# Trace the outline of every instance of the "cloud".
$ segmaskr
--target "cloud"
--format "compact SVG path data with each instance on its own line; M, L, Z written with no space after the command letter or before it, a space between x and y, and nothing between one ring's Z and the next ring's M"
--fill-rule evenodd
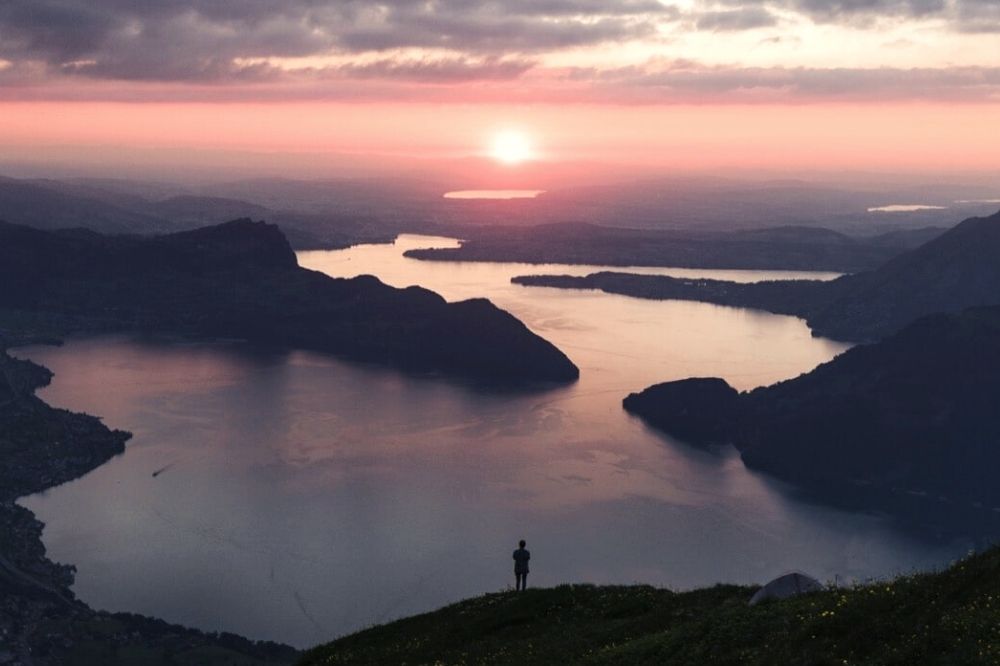
M359 28L346 31L338 38L338 45L350 51L379 51L415 47L449 49L475 53L528 53L561 49L608 42L618 42L647 37L655 33L655 25L651 22L626 18L603 18L585 22L574 20L537 20L521 17L483 16L472 19L460 17L440 17L435 15L417 14L400 23L392 22L369 28Z
M851 22L859 18L866 19L874 17L899 17L918 18L940 13L948 7L946 0L790 0L789 6L815 19L830 22Z
M396 80L440 84L447 84L474 81L503 81L516 79L535 66L533 61L521 59L488 58L477 60L459 57L455 58L420 59L397 59L387 58L363 64L338 66L321 70L324 74L352 79L371 79Z
M655 34L657 20L676 16L678 11L656 0L506 0L402 0L325 2L320 0L3 0L0 4L0 59L16 62L40 62L59 73L134 80L214 80L269 76L275 73L260 66L240 66L239 61L421 48L446 50L462 56L498 57L635 39Z
M846 101L880 102L887 101L953 101L1000 102L1000 67L899 68L895 67L863 68L812 68L711 66L685 61L663 62L643 68L624 68L592 74L595 89L604 90L606 95L650 103L679 102L779 102ZM578 81L582 78L578 72L573 78Z
M34 2L22 0L9 0L0 4L0 53L10 59L19 60L33 56L40 56L48 60L63 61L81 57L92 52L102 44L116 29L116 19L107 13L90 7L83 3L68 3Z
M1000 33L1000 0L966 0L958 6L957 26L961 31L971 33Z
M716 0L718 4L740 11L747 11L753 8L787 12L798 15L818 23L843 25L858 28L875 27L880 21L917 21L929 19L939 19L946 28L957 32L1000 31L1000 0Z
M709 12L701 15L697 20L696 26L699 30L730 31L748 30L757 28L773 26L777 24L777 18L768 10L758 7L751 7L740 9Z
M300 101L539 104L682 105L855 103L874 104L907 102L1000 104L1000 67L872 68L755 67L710 65L690 60L653 60L645 65L612 69L584 68L547 69L527 60L496 58L389 58L369 62L298 71L294 74L220 86L192 85L166 87L153 81L126 86L110 81L65 78L52 88L18 87L26 75L15 67L0 71L0 99L33 99L196 102L275 101Z
M959 33L1000 33L1000 0L693 0L677 5L665 0L0 0L0 85L22 92L1 92L8 99L31 88L85 96L88 83L94 95L128 95L102 83L127 81L139 93L150 95L151 85L169 83L159 95L180 94L240 98L286 94L294 97L409 98L418 96L417 86L448 86L478 81L510 84L489 93L526 101L556 97L600 97L614 91L629 100L711 97L790 99L817 97L843 99L996 99L995 70L988 67L956 69L831 69L708 67L692 62L604 71L574 70L557 73L544 69L545 53L645 39L647 49L661 41L666 28L723 32L767 29L758 43L795 45L801 39L793 28L801 21L842 24L856 28L892 21L933 19Z

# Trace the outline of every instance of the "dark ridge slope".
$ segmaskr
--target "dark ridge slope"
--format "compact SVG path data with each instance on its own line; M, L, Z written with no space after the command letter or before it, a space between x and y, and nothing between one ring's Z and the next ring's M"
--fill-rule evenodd
M757 588L722 585L679 593L647 586L626 587L578 585L485 595L424 614L362 631L309 651L302 659L301 666L389 664L571 664L648 666L713 664L746 666L863 664L870 666L933 664L958 666L1000 663L1000 645L995 628L1000 592L1000 551L992 550L966 559L941 572L913 575L851 588L834 589L748 607L747 601Z
M558 349L533 333L511 315L482 300L448 304L437 294L421 288L395 289L370 276L338 280L298 267L293 250L276 226L241 220L217 226L159 237L109 236L78 230L46 232L0 223L0 308L10 321L12 313L58 318L67 331L128 331L239 338L278 346L316 349L356 360L376 362L419 371L440 371L491 382L572 381L579 371Z
M1000 464L1000 410L996 409L1000 388L1000 306L925 317L878 343L856 347L800 377L737 395L719 379L710 396L688 381L662 384L626 398L624 407L667 432L697 445L731 441L741 452L746 464L823 494L849 492L862 488L886 494L908 493L967 506L1000 507L1000 485L995 481Z
M959 312L967 307L1000 304L1000 212L989 217L967 219L938 238L893 259L875 271L844 277L830 284L826 303L808 316L809 324L818 334L839 339L875 340L898 330L918 317L937 312Z

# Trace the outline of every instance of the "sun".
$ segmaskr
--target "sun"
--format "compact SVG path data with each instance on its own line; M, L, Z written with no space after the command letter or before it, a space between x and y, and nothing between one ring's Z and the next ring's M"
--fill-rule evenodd
M533 150L530 140L523 132L512 130L498 132L493 138L489 154L494 159L504 164L514 165L533 158Z

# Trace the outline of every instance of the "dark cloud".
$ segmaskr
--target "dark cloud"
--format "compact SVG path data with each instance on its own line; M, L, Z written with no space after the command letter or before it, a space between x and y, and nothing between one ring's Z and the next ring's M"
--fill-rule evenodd
M489 58L479 61L461 58L452 58L408 60L386 59L364 64L349 65L323 70L327 75L335 75L355 79L384 79L410 81L425 83L455 83L471 81L499 81L516 79L534 66L534 62L528 60Z
M581 68L530 71L532 61L504 58L466 58L406 59L388 57L357 64L308 70L279 77L260 74L226 86L183 86L178 88L152 85L123 86L113 81L93 80L81 85L79 77L63 79L53 89L24 85L33 73L17 66L0 71L0 99L29 99L220 102L276 100L425 102L468 102L468 92L449 84L471 81L489 82L477 88L474 98L480 102L637 105L648 104L726 104L842 102L859 103L930 102L1000 103L1000 67L882 68L813 68L714 66L688 60L654 61L646 65L613 69Z
M107 12L92 8L86 4L35 2L28 0L6 0L0 3L0 55L16 59L39 57L46 60L66 61L94 52L116 31L118 22L115 17Z
M883 20L908 20L934 18L943 20L947 26L956 31L993 31L1000 26L1000 0L717 0L717 4L744 11L751 8L781 10L797 13L819 23L832 23L860 27L869 27Z
M657 19L678 13L656 0L505 0L385 0L378 2L355 0L89 0L0 0L0 58L15 62L39 61L62 73L111 78L159 80L214 80L274 75L267 67L240 63L268 58L384 51L408 47L445 49L467 56L503 56L638 38L654 33Z
M655 37L664 24L715 31L750 30L776 26L787 13L797 13L819 22L865 25L884 19L940 18L958 32L1000 32L1000 0L696 0L695 7L683 13L667 0L217 0L0 0L0 59L12 63L3 74L6 81L45 83L70 78L140 81L210 82L240 84L327 77L441 82L513 80L528 73L540 52ZM779 85L805 90L822 82L831 92L839 81L853 81L860 86L871 85L865 74L840 74L823 83L820 74L793 76L786 70L743 70L738 77L756 91ZM267 64L269 58L339 55L349 59L362 53L366 56L338 67L286 71ZM697 68L669 73L674 86L725 87L728 74ZM441 50L418 60L396 52L407 48ZM781 34L771 40L792 41L796 36Z
M387 24L376 28L348 30L339 38L339 44L351 51L384 50L409 47L433 47L478 53L503 51L520 53L550 50L614 41L621 41L648 36L655 31L655 26L649 22L612 18L588 22L570 21L540 21L521 18L483 17L472 20L461 18L443 18L421 14L407 19L405 25Z
M687 61L680 61L652 68L631 68L591 73L596 88L637 101L655 102L720 101L919 101L1000 101L1000 67L894 68L827 68L741 67L707 66Z
M964 32L975 33L1000 33L1000 0L966 0L958 6L958 28Z
M698 19L696 25L699 30L728 31L738 31L773 26L777 24L777 18L769 11L760 7L750 7L748 8L710 12L701 15Z
M791 0L789 4L793 8L819 20L838 22L850 22L856 18L887 17L902 17L917 18L940 13L947 8L946 0Z

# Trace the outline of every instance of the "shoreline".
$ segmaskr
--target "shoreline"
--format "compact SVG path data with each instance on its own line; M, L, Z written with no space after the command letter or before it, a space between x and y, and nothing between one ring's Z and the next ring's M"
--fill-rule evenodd
M199 652L224 650L237 664L291 664L300 653L288 646L266 641L255 641L228 633L205 632L130 613L112 613L91 608L72 592L75 566L50 561L42 539L43 523L17 500L79 478L124 452L131 433L109 428L96 417L52 407L34 394L50 382L54 374L43 366L9 355L8 349L41 343L58 344L52 336L29 336L0 339L0 497L0 638L0 662L46 665L64 663L67 656L109 664L116 663L124 651L142 649L165 663L199 663Z

